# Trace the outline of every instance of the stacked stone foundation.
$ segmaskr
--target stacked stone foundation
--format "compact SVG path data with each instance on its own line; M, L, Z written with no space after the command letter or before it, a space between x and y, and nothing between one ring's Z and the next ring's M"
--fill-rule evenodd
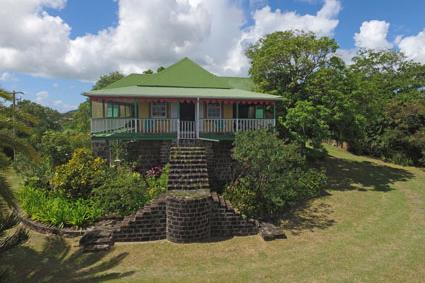
M135 214L124 219L121 224L116 230L112 232L112 238L114 242L150 241L166 239L172 242L181 243L199 242L206 241L211 239L237 236L256 235L259 231L259 225L257 221L245 218L236 211L220 196L214 193L210 193L206 190L202 190L196 191L193 190L189 191L172 191L154 201L154 202L142 208Z

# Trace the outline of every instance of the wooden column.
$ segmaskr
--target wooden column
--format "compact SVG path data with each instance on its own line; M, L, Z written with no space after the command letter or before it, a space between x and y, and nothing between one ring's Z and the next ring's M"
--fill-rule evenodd
M239 128L239 103L236 103L236 132L238 132Z
M200 100L198 96L196 104L196 114L195 118L196 122L196 138L199 139L199 127L200 129L199 125L200 111L199 112L200 108L199 102Z

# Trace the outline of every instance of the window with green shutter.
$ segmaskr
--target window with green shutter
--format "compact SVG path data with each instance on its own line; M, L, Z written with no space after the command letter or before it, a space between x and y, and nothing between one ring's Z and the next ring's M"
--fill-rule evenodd
M119 116L119 104L109 103L107 105L107 112L106 114L107 118L118 118Z

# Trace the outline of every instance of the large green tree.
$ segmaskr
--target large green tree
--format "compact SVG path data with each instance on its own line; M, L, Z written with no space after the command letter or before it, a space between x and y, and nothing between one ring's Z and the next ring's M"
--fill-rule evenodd
M355 110L356 106L352 102L347 95L351 87L344 62L336 56L335 52L338 46L334 39L326 37L318 37L311 33L287 31L272 33L261 39L247 50L247 55L251 61L250 75L260 91L266 92L282 96L282 107L278 108L278 118L281 125L281 134L304 145L311 140L314 147L319 148L323 139L332 137L342 142L352 135L357 123L361 121L361 117L356 117Z
M349 71L351 82L353 87L351 96L358 106L358 110L365 118L364 128L361 134L354 137L351 141L353 150L360 153L373 155L399 163L414 165L425 165L425 145L424 141L425 125L425 66L407 59L403 54L393 50L378 51L374 50L361 50L353 60L354 64L350 66Z

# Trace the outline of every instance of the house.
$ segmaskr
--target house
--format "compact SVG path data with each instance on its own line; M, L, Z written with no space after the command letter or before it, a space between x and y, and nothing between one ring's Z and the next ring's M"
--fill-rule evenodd
M155 74L132 74L100 90L90 91L84 94L89 97L91 108L91 133L94 149L98 154L108 158L110 141L131 141L130 150L133 150L133 157L137 156L145 169L167 161L170 144L174 142L194 141L203 142L210 147L213 156L230 156L231 143L236 133L242 131L247 131L263 128L271 128L275 126L275 104L280 98L276 96L252 91L253 85L249 78L227 77L217 76L207 71L189 59L185 58ZM218 148L226 148L226 153L220 154L214 150Z

